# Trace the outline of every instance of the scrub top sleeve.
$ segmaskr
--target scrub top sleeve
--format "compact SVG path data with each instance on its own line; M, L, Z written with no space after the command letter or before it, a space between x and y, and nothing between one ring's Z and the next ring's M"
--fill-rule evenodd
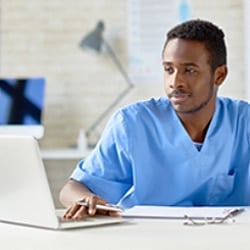
M247 119L248 121L248 132L247 130L248 133L248 137L249 147L250 149L250 104L249 102L248 115Z
M83 161L79 162L76 168L70 178L82 183L89 188L92 192L108 201L108 202L117 203L132 185L132 176L131 163L128 151L130 138L126 120L121 112L117 112L110 120L105 128L99 141L92 153Z

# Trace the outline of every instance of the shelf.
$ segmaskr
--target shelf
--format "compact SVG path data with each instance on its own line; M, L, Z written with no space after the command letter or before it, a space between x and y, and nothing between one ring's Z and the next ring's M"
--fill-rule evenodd
M77 149L71 148L59 148L57 149L42 149L41 152L42 158L45 160L52 160L71 159L82 159L86 157L90 154L91 150L90 149L84 150Z

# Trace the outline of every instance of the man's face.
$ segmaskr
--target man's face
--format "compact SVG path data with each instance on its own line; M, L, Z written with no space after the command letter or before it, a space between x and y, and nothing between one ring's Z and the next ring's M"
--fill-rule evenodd
M214 75L209 64L209 60L208 53L203 43L194 40L172 39L168 43L163 53L164 83L165 92L177 113L194 113L200 111L209 104L214 101L217 87L214 83Z

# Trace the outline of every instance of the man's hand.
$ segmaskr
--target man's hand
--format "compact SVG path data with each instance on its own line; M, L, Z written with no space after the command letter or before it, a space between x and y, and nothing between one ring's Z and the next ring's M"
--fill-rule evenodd
M75 204L68 208L64 215L64 218L69 219L79 220L83 219L88 215L93 216L96 214L100 214L104 215L115 216L115 217L120 216L118 212L111 211L99 209L96 208L97 205L105 205L108 203L100 197L93 195L86 197L75 203ZM87 205L81 205L77 202L83 202Z
M113 216L120 216L118 212L111 211L107 211L107 209L97 209L97 204L101 205L105 205L108 203L104 199L98 196L93 193L84 185L74 180L69 180L62 189L60 193L60 200L65 207L67 207L67 210L63 216L64 218L69 219L80 220L87 216L94 216L95 214L99 214ZM83 201L84 205L78 203Z

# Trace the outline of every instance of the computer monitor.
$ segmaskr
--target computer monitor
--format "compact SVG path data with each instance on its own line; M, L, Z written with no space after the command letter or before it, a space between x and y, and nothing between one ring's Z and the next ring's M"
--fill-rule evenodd
M44 134L44 127L42 123L42 116L44 108L45 90L45 79L41 77L32 77L28 78L0 78L0 134L11 134L30 135L35 137L38 139L42 138Z

